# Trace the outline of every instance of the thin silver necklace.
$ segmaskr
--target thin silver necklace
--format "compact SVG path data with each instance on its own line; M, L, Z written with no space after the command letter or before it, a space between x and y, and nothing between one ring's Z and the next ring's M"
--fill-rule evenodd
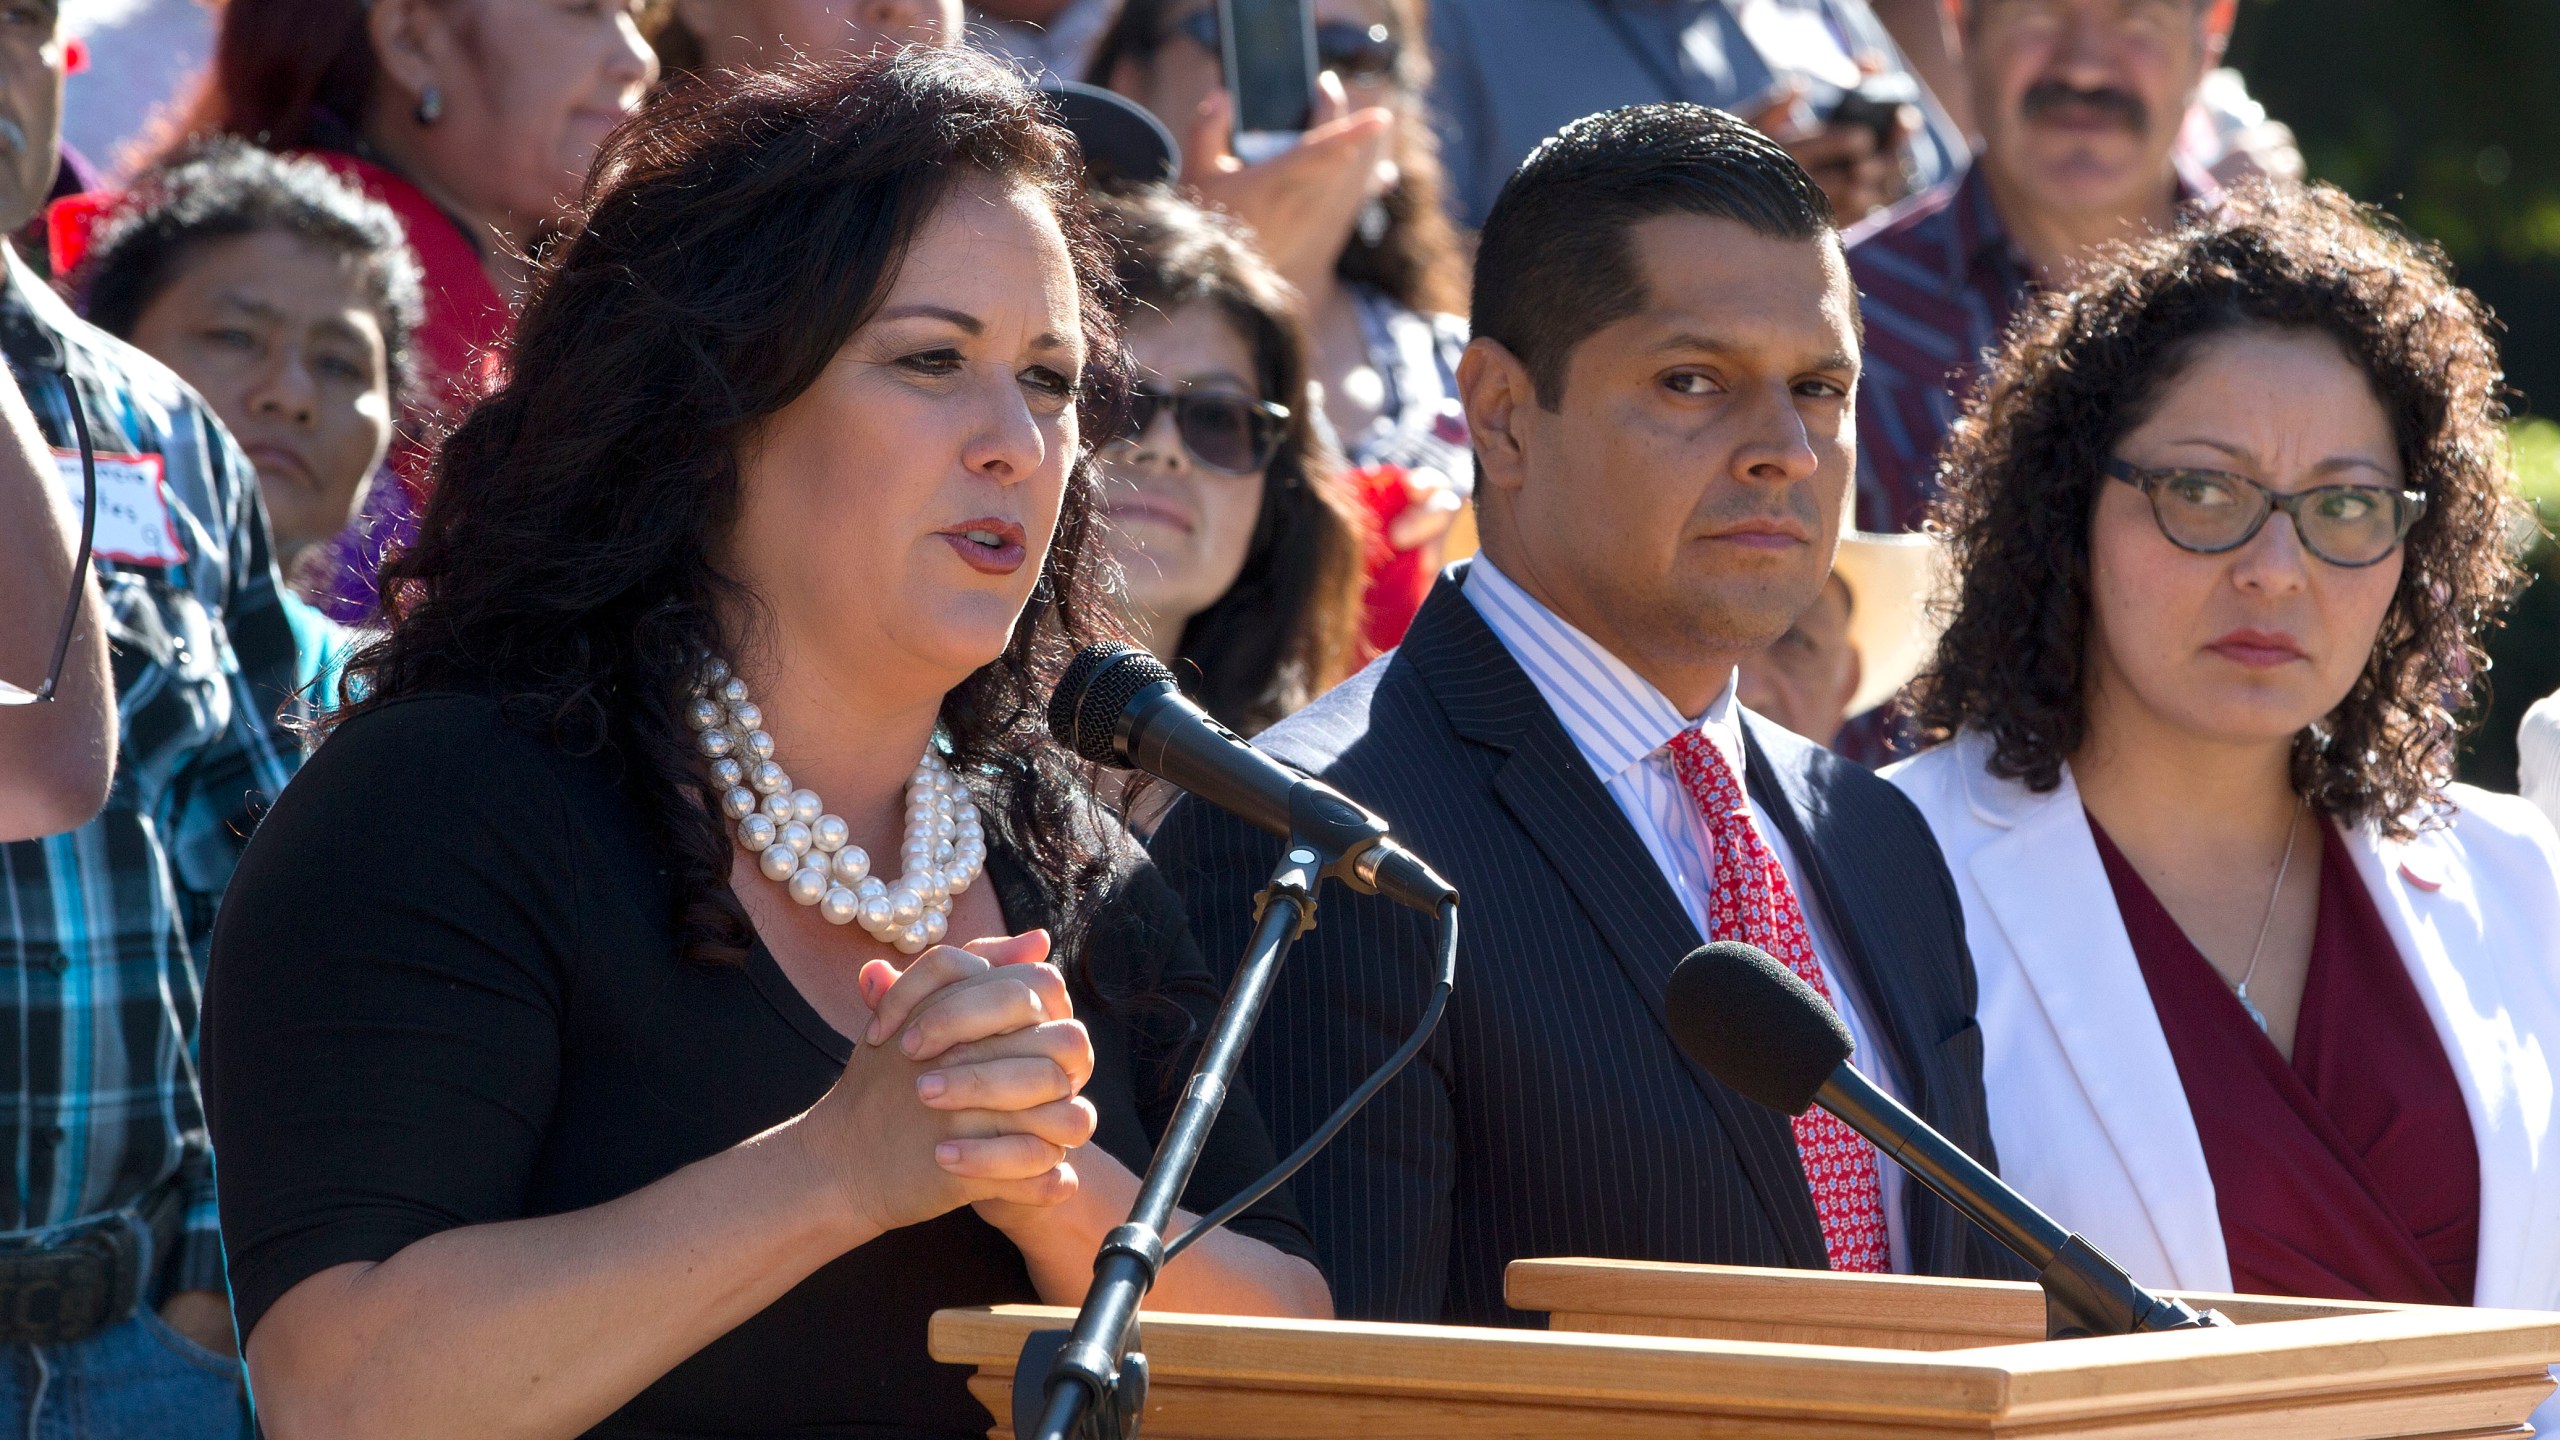
M2299 809L2289 817L2288 838L2258 935L2243 975L2236 986L2236 997L2247 1015L2264 1034L2269 1031L2268 1019L2249 993L2249 983L2261 955L2287 876L2299 833Z

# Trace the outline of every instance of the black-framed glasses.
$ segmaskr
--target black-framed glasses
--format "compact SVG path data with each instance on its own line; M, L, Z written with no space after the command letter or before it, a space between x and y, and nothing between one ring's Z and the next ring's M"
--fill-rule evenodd
M1335 72L1347 81L1382 83L1392 80L1402 55L1401 43L1384 24L1360 25L1348 22L1320 22L1314 27L1318 68ZM1220 27L1216 8L1197 10L1172 23L1167 33L1181 35L1213 55L1222 55Z
M2184 550L2205 554L2225 553L2249 543L2278 510L2290 518L2305 549L2332 565L2356 569L2379 563L2395 551L2427 506L2421 492L2381 486L2327 485L2282 494L2249 477L2203 468L2146 469L2112 457L2103 464L2104 474L2145 492L2162 535Z
M73 573L48 671L40 685L32 691L0 679L0 706L17 706L51 702L57 696L60 679L84 598L91 561L98 506L94 448L79 394L66 371L60 372L64 393L79 447L82 464L84 494L81 530Z
M1209 469L1239 477L1263 471L1276 453L1291 413L1287 407L1225 391L1182 391L1143 385L1129 391L1125 422L1114 439L1118 443L1134 442L1152 426L1159 415L1170 410L1180 442L1195 461Z

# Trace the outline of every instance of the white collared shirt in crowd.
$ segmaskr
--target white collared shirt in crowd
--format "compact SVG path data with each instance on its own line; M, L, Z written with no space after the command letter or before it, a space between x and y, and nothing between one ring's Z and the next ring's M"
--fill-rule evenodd
M2520 790L2560 827L2560 693L2545 697L2528 710L2518 735Z
M1695 724L1741 779L1745 771L1740 707L1732 679L1694 723L1626 663L1558 616L1479 553L1470 563L1462 591L1543 697L1637 833L1703 939L1707 935L1714 854L1705 821L1674 768L1668 742ZM1900 1091L1863 1015L1863 1001L1839 970L1826 916L1808 900L1797 858L1745 785L1750 822L1778 859L1806 917L1811 943L1834 1005L1855 1042L1860 1072L1892 1094ZM1903 1178L1893 1163L1877 1158L1893 1268L1907 1274L1911 1267L1901 1199Z

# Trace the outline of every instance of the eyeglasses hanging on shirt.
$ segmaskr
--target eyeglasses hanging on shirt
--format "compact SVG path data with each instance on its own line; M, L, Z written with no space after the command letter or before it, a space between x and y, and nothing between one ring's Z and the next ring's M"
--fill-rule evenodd
M98 503L94 448L79 395L67 371L58 371L79 447L84 485L81 530L69 592L66 599L48 672L37 688L31 691L5 680L0 680L0 706L19 706L54 701L85 593L92 558Z

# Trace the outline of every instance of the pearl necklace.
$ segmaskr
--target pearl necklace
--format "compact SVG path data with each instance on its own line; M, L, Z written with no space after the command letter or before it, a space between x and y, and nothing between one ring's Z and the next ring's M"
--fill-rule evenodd
M722 793L722 812L736 823L736 837L769 879L785 884L792 899L839 925L858 920L870 935L910 956L945 938L954 899L982 873L987 851L979 814L965 787L929 747L907 785L901 878L892 885L871 872L868 854L850 841L845 820L826 812L816 792L797 788L772 757L774 744L743 680L715 656L702 671L685 714Z

